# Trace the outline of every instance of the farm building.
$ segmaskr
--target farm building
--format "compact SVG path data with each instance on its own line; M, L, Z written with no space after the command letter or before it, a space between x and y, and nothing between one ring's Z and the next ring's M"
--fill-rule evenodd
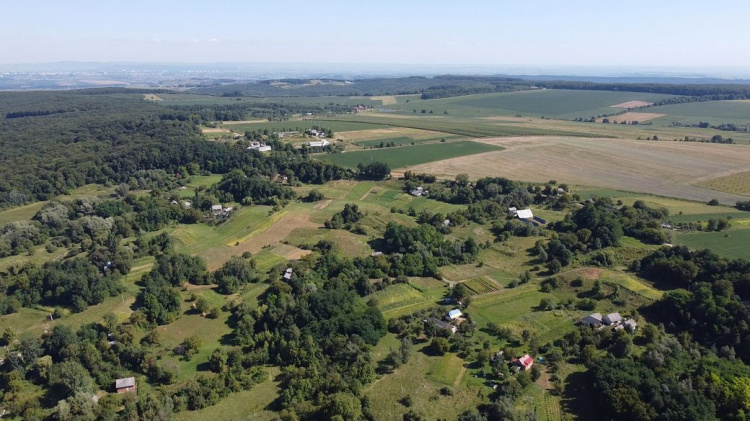
M454 309L449 312L446 318L446 320L453 320L457 319L462 316L462 312L458 309Z
M115 388L117 393L124 393L137 390L136 382L134 377L125 378L117 379L115 383Z
M439 329L449 330L452 334L457 332L457 327L449 323L440 320L436 318L431 317L424 320L425 323L430 323Z
M510 207L508 210L508 216L512 217L517 215L518 209L515 207Z
M211 210L214 214L219 214L221 213L223 209L222 205L212 205Z
M329 145L329 142L325 139L323 139L319 141L312 141L307 144L310 147L324 147Z
M421 196L426 195L430 192L429 191L420 186L415 189L411 191L411 194L416 197L420 197Z
M609 325L618 324L622 322L622 318L619 313L612 313L605 316L602 318L602 322L606 325Z
M527 354L525 355L519 359L513 358L512 363L516 365L525 371L529 370L532 366L534 361L533 362L533 358L529 355Z
M585 317L581 320L581 324L596 327L600 327L602 324L602 315L599 313L595 313Z
M630 320L626 320L622 323L616 326L615 327L616 330L620 330L625 329L630 332L634 332L637 328L637 323L635 320L629 319Z
M270 151L272 150L271 146L255 141L254 141L245 149L252 150L257 150L261 152Z

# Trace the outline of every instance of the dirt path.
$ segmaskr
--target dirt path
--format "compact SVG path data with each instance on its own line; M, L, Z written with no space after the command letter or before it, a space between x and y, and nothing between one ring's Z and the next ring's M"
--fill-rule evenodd
M372 191L375 187L376 186L373 186L362 195L359 200L361 201L365 200L365 199Z
M314 205L314 209L319 210L325 209L326 208L332 203L333 199L327 199L317 203Z

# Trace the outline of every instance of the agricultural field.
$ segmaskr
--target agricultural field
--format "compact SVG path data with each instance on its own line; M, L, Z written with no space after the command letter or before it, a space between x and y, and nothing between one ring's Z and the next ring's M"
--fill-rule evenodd
M475 178L491 175L540 182L551 180L563 180L567 183L588 186L596 186L629 191L637 190L644 193L706 202L716 197L723 204L734 205L737 201L748 200L746 196L716 191L693 185L696 179L707 178L724 171L739 171L750 167L750 148L740 145L721 145L681 142L654 142L619 139L589 139L566 137L540 137L480 139L483 143L503 147L503 151L455 158L413 166L410 170L421 173L428 173L451 178L460 173L466 173Z
M750 250L748 246L750 243L750 224L744 223L740 228L717 232L689 232L677 234L676 239L677 243L684 245L696 250L709 249L718 255L730 258L737 258L750 259ZM733 225L737 225L737 222L732 222Z
M579 117L588 117L603 114L613 114L620 111L612 106L632 101L652 102L671 97L672 95L626 92L604 91L562 90L539 90L471 95L459 97L430 100L413 101L408 104L400 104L390 107L403 113L421 114L421 109L432 110L435 115L447 112L450 116L477 117L493 115L541 117L560 119L573 119ZM417 113L412 112L416 109Z
M714 190L736 194L744 196L750 196L750 171L744 171L715 178L711 178L706 180L697 182L696 185Z
M492 281L485 277L476 277L462 282L463 285L470 291L471 295L478 295L498 291L499 287L496 282Z
M456 142L431 144L407 147L399 147L374 150L348 152L322 156L321 158L349 168L356 168L357 164L377 161L386 163L392 168L405 168L424 163L456 157L495 151L502 151L502 147L470 141L458 141Z
M665 116L653 121L654 125L668 126L675 122L687 125L697 124L701 122L707 122L711 125L719 125L723 123L750 124L750 102L746 101L708 101L704 102L697 102L678 104L674 104L648 108L646 112L665 114ZM724 132L723 137L734 137L734 132Z
M219 127L243 134L247 131L251 131L262 132L267 129L270 132L295 131L303 132L307 129L311 129L314 126L322 127L332 130L335 134L339 132L345 132L363 130L381 129L388 124L365 123L350 121L345 121L317 119L301 119L278 122L255 122L251 123L241 122L222 122Z

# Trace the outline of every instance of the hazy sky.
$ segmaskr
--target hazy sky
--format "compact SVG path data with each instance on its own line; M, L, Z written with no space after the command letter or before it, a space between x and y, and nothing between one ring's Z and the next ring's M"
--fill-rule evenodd
M635 0L627 1L551 0L450 0L272 1L258 0L31 0L3 2L0 30L0 64L69 61L116 61L139 62L402 63L433 64L722 67L750 67L750 24L750 0Z

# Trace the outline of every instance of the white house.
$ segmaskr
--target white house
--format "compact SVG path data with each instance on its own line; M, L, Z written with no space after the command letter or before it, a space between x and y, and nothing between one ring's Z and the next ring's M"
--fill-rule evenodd
M222 205L218 204L220 205L212 205L211 209L214 214L218 214L222 212L223 208Z
M251 150L257 150L261 152L270 151L272 150L272 147L261 143L257 141L253 141L246 149Z
M286 280L290 280L291 278L293 273L293 269L291 268L287 268L283 276L284 279Z
M410 191L413 196L420 197L420 196L429 194L429 191L420 186L421 187L418 187L414 190Z

